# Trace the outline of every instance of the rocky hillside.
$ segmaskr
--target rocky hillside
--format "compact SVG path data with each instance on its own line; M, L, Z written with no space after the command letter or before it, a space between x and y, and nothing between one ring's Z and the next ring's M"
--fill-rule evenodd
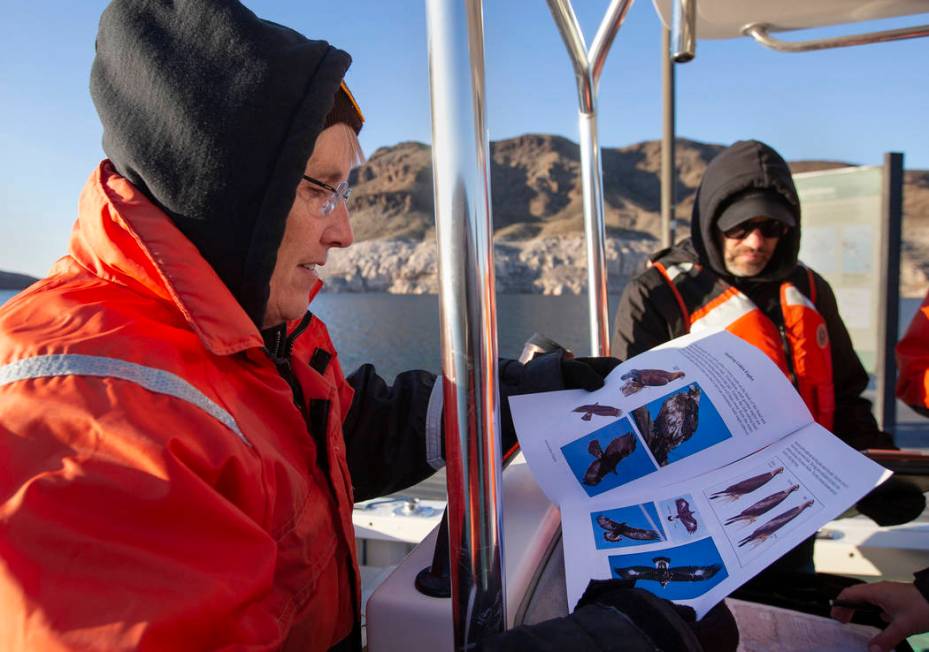
M494 228L497 237L506 240L529 240L534 238L580 234L583 230L579 151L577 144L559 136L532 134L491 143L491 176ZM433 224L433 204L431 154L429 146L407 142L375 151L366 163L353 173L353 222L357 240L410 238L419 241L430 235ZM660 146L659 141L649 141L623 148L606 148L602 152L606 222L609 235L625 237L652 238L658 231ZM679 216L689 215L693 194L707 163L722 147L681 139L677 147Z
M498 286L502 291L559 293L584 291L585 283L579 148L574 142L558 136L530 134L491 143L491 178ZM407 142L377 150L353 175L352 220L358 244L348 250L331 252L326 271L330 288L346 291L435 292L432 176L430 147L419 143ZM660 141L647 141L621 148L602 149L604 191L611 287L620 287L627 277L640 269L648 254L656 249L660 217ZM924 293L929 275L929 171L911 171L905 175L903 289L906 294ZM696 190L707 164L724 146L680 139L676 148L677 175L676 182L678 237L685 237ZM792 161L795 173L849 166L839 161Z

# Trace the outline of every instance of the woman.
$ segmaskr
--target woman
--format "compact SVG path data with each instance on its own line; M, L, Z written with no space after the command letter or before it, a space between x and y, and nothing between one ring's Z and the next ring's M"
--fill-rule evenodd
M353 502L411 485L442 466L441 398L434 375L420 370L401 374L390 387L367 364L345 380L324 325L307 310L329 249L352 244L347 207L349 170L360 160L361 112L342 80L351 60L343 51L261 19L233 0L115 0L101 18L90 88L103 125L106 155L83 190L69 251L46 277L0 309L0 649L359 649L360 589L351 516ZM571 387L597 388L616 360L577 361L550 354L526 366L510 361L501 365L501 391L505 394ZM667 603L642 597L640 628L653 628L683 649L696 649L695 636ZM603 599L588 617L609 641L641 631ZM512 425L504 418L505 437L513 442Z

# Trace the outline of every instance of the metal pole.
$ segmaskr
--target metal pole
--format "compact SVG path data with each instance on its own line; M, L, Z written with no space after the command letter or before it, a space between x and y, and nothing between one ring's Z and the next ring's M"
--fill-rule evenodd
M485 125L485 105L482 4L480 0L426 0L432 121L433 167L439 278L444 410L443 421L446 440L451 589L455 650L472 649L483 637L505 629L504 573L500 495L501 482L494 276L492 244L488 134Z
M898 335L899 321L899 287L902 211L903 153L885 153L884 158L882 189L882 198L880 288L878 314L882 317L878 323L878 346L875 368L876 381L875 410L879 425L883 431L894 432L896 417L896 401L895 392L896 370L894 347Z
M588 53L581 28L569 0L548 0L549 7L572 61L576 76L579 106L579 137L586 244L588 263L588 288L591 350L593 355L604 356L609 354L609 318L605 244L605 226L603 205L602 168L598 138L596 100L597 88L607 54L633 0L613 0L609 6Z
M671 34L669 28L662 28L662 97L663 119L661 158L661 245L663 249L669 247L674 243L675 235L674 211L675 205L675 72L670 50Z
M673 0L670 50L672 59L678 63L684 63L693 59L695 55L696 41L696 0Z

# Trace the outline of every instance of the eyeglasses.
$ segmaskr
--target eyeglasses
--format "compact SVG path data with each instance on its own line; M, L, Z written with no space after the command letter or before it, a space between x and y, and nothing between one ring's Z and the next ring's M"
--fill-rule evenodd
M331 193L321 207L322 214L326 216L330 215L335 209L340 200L347 202L351 194L352 190L347 181L342 181L336 187L309 176L303 174L303 179L313 184L330 192Z
M724 236L729 239L735 239L740 240L745 238L757 229L758 229L763 237L768 238L782 237L786 230L786 226L782 222L772 219L765 219L767 220L757 222L747 221L723 232Z

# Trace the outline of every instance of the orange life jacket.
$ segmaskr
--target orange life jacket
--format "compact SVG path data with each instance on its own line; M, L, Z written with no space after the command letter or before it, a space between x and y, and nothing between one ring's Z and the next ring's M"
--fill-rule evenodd
M896 346L896 354L899 373L895 394L908 405L929 408L929 294L927 294L903 337Z
M804 267L811 295L807 297L792 281L783 281L780 286L780 302L784 325L783 332L743 293L714 274L706 271L697 263L685 262L666 266L655 261L654 266L671 289L679 306L687 332L725 329L762 350L792 381L817 422L831 430L834 421L835 399L830 344L825 320L815 307L815 288L812 271Z
M265 352L262 335L197 250L155 205L104 161L85 186L68 256L58 261L49 276L5 304L0 312L0 593L0 650L191 650L224 649L324 651L350 634L361 612L352 520L352 492L341 425L354 393L343 377L324 325L315 317L295 343L291 362L305 399L301 415L292 391Z

